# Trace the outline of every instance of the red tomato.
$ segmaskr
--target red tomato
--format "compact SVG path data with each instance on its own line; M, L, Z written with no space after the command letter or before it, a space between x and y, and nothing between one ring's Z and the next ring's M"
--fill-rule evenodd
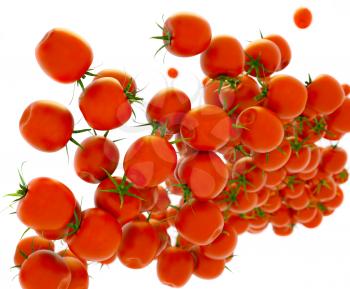
M242 234L247 230L249 225L249 221L248 220L241 217L239 216L234 215L230 216L226 222L229 225L234 228L234 229L238 235Z
M92 208L82 212L81 220L76 224L77 228L75 233L68 236L67 241L70 250L76 255L86 260L93 261L102 261L110 258L116 253L119 247L121 239L121 225L116 221L112 215L98 208Z
M89 84L79 97L79 107L86 121L89 125L91 127L98 130L110 130L121 126L128 121L132 113L132 109L130 104L134 101L128 99L119 81L111 77L105 77L95 80Z
M14 257L14 262L15 266L21 266L24 261L33 253L39 250L47 250L54 251L55 247L54 243L51 241L45 239L38 236L31 236L33 237L29 237L21 239L17 245Z
M214 279L220 276L223 272L225 268L225 260L216 260L208 258L197 250L195 253L195 257L196 261L194 273L197 277L204 279Z
M157 189L157 193L158 197L156 202L154 206L152 208L152 213L165 213L167 209L171 203L168 194L167 190L162 186L158 186Z
M115 79L120 83L123 88L124 92L136 95L137 91L137 86L135 81L133 77L124 71L113 69L105 69L99 72L98 72L94 79L94 80L105 77L111 77Z
M28 184L23 192L23 196L18 203L17 212L18 218L27 226L36 230L57 230L67 226L73 216L76 203L75 197L68 187L67 187L62 183L56 180L49 178L41 177L34 179Z
M271 193L269 198L267 202L262 206L261 207L262 210L267 213L273 213L280 209L282 205L282 200L277 191L273 193Z
M237 125L243 127L241 136L241 140L243 144L244 144L254 151L260 153L264 153L269 152L275 149L283 142L284 132L282 123L274 113L267 109L262 107L255 106L246 109L240 113L237 119Z
M347 169L343 169L342 171L334 175L333 176L334 181L338 184L341 184L346 183L349 177L349 174Z
M293 216L294 220L295 220L300 223L307 223L314 219L318 211L318 209L314 207L306 207L306 208L299 210L297 210Z
M342 105L331 114L327 116L327 119L328 129L334 130L335 132L342 133L340 134L350 132L350 99L348 98L346 99L345 99Z
M68 30L60 28L54 28L45 34L43 38L37 46L35 52L38 63L45 73L58 82L67 83L71 83L77 81L84 76L84 74L88 71L93 59L93 54L91 48L87 42L78 35Z
M305 226L305 227L310 228L310 229L318 227L321 223L323 219L323 217L322 213L318 210L317 210L315 215L313 219L308 222L301 223Z
M256 207L260 207L266 204L269 199L270 196L272 192L272 190L266 187L265 187L258 191L257 193L258 199Z
M204 100L205 104L215 105L221 108L223 107L219 98L219 92L220 82L219 80L209 79L203 84L204 88Z
M161 183L175 171L177 160L177 155L172 145L164 138L157 136L144 136L135 141L128 149L125 155L123 165L125 173L130 181L137 186L142 187L149 187L156 186Z
M36 149L46 152L54 152L59 150L65 146L72 136L74 125L74 120L70 111L64 106L56 102L47 100L40 100L32 103L25 109L20 119L19 128L22 135L25 140Z
M278 227L284 227L291 224L292 220L291 219L291 213L287 207L283 206L274 212L270 215L270 221L273 226Z
M187 185L196 199L203 200L207 200L212 199L219 195L225 187L229 177L229 173L227 168L223 161L213 152L198 152L188 156L182 161L178 171L179 176L181 181Z
M166 20L164 24L162 37L155 37L163 39L165 48L171 53L177 56L186 57L193 56L201 53L207 49L210 43L211 37L211 29L209 23L203 18L197 15L190 13L178 13L171 16Z
M239 191L235 193L235 192L230 193L229 198L229 203L231 203L231 205L229 208L230 212L234 214L243 214L247 213L255 208L258 202L258 195L255 193L247 193L243 191L243 189Z
M278 227L274 226L272 227L275 234L279 236L288 236L292 234L293 230L293 226L292 225L288 225L283 227Z
M181 287L185 285L188 281L193 273L195 264L193 257L191 253L183 249L175 247L167 247L158 258L157 263L157 272L159 280L164 284L173 287Z
M316 170L319 165L321 158L321 152L320 148L315 145L311 145L310 147L311 153L310 160L308 164L304 170L303 169L303 173L309 173L315 170Z
M303 194L305 186L305 183L301 180L297 179L295 175L290 175L292 176L288 176L285 181L286 186L280 190L280 195L286 198L288 198L292 199L297 198Z
M304 192L299 196L293 199L285 199L285 201L286 205L295 210L302 210L306 208L310 204L310 200L309 195L306 191L302 191Z
M210 45L206 51L201 54L200 61L201 67L204 74L211 78L216 78L221 76L234 77L238 76L243 71L245 60L244 51L241 45L237 39L230 36L223 35L221 36L217 36L211 40Z
M111 141L104 137L100 136L91 136L83 141L80 146L77 150L75 154L74 163L74 167L77 174L80 178L90 183L98 183L103 180L108 176L104 170L106 170L109 174L113 174L118 164L119 160L119 151L116 145Z
M337 191L335 197L332 199L323 203L324 206L329 210L334 210L338 208L342 204L344 199L344 195L343 192L339 186L337 186L336 191Z
M167 72L167 73L169 77L174 79L177 78L177 77L179 73L177 69L172 67L168 69Z
M282 36L274 34L266 36L264 36L264 38L273 42L277 45L280 51L281 55L281 62L279 68L277 69L278 71L284 69L290 62L292 54L290 47L288 43Z
M287 174L286 170L283 168L277 170L275 171L265 173L267 174L265 186L271 189L273 189L282 183L282 182L285 178Z
M321 162L319 168L325 172L331 174L336 174L341 172L344 168L347 162L347 153L343 148L330 146L324 149L323 148Z
M128 181L119 177L112 177L104 180L100 183L95 192L95 206L111 214L120 224L124 224L128 222L133 219L140 214L141 210L141 197L139 197L138 190L131 185Z
M148 104L146 113L147 119L151 122L155 122L166 127L168 131L170 131L173 133L178 133L180 128L180 124L182 120L185 115L191 108L191 103L189 97L182 91L178 89L174 88L165 88L153 96Z
M292 153L288 161L285 166L286 170L290 173L293 174L301 172L307 167L310 161L311 157L311 151L310 147L306 145L301 141L300 140L293 137L289 137L286 139L290 142L292 150Z
M181 135L184 140L184 142L193 148L199 150L216 150L225 145L229 141L230 135L230 118L224 110L214 105L204 105L191 110L186 114L182 121L180 129Z
M56 253L62 257L71 257L79 259L84 265L86 268L87 266L87 261L84 259L80 258L73 253L73 252L68 249L70 248L66 248L66 249L59 251L60 252Z
M160 243L159 236L157 230L149 223L145 221L133 221L126 224L123 228L123 234L121 244L118 252L118 256L121 263L128 267L133 269L137 269L145 267L152 262L158 250Z
M63 258L51 251L47 250L39 250L30 255L23 263L20 270L19 274L19 278L20 284L23 289L68 289L71 281L71 275L70 271L68 267L64 262Z
M311 11L308 8L304 7L299 7L294 13L294 17L293 17L295 25L299 28L302 29L309 27L312 21L312 15Z
M156 187L149 187L141 188L137 188L137 195L142 198L141 207L141 211L151 211L156 204L158 200L158 186L154 186Z
M222 231L224 224L224 220L219 208L214 204L210 202L193 201L192 203L187 203L181 208L177 214L175 221L175 226L181 236L190 242L196 245L206 245L210 243L218 237Z
M78 259L73 257L63 257L63 261L67 266L68 267L71 274L71 281L69 286L68 289L88 289L89 285L89 276L87 271L87 267Z

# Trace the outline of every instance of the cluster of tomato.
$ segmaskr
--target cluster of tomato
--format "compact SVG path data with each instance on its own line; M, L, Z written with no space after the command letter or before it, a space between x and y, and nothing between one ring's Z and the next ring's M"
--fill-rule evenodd
M200 65L206 77L203 83L205 105L191 108L191 101L185 92L173 87L162 89L149 100L145 113L153 132L136 140L128 148L123 160L124 175L112 176L119 162L119 152L115 142L107 138L109 131L122 126L134 114L131 104L141 102L135 81L129 74L116 70L106 70L96 73L90 70L93 54L88 44L78 36L66 30L53 28L36 47L37 62L53 80L65 83L78 82L82 89L78 105L90 129L74 130L73 116L67 108L55 102L43 100L36 101L26 108L20 120L20 131L26 141L40 151L51 152L63 149L70 140L77 145L74 161L75 171L82 180L97 185L94 196L96 207L82 210L72 191L58 180L42 177L31 180L27 185L21 176L20 188L14 195L18 200L17 217L27 226L37 232L38 236L25 238L18 243L14 264L20 268L19 279L23 289L88 289L87 261L109 264L118 258L123 265L135 269L143 268L156 259L158 277L162 283L176 287L183 286L193 274L201 278L210 279L218 277L232 258L239 234L261 232L271 223L275 233L284 236L291 234L296 223L311 228L316 227L342 203L343 195L339 185L347 180L346 152L337 145L322 147L317 144L320 139L338 140L350 130L350 99L345 97L350 91L349 86L341 85L331 75L321 75L304 83L289 75L282 74L272 75L286 67L291 59L291 50L286 40L278 35L271 35L250 42L245 50L235 37L225 35L212 37L209 23L197 15L183 13L170 16L161 28L162 35L154 38L164 41L162 47L178 57L189 57L200 54ZM53 240L63 239L69 247L55 254ZM95 133L79 143L73 138L73 134L89 131ZM168 227L174 227L178 234L175 240L170 239ZM93 81L85 88L82 80L93 75ZM95 131L104 131L100 137Z

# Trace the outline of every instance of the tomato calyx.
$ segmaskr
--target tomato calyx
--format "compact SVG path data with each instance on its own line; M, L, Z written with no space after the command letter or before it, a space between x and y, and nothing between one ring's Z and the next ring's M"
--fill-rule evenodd
M307 138L306 138L302 140L300 140L296 137L294 138L290 140L289 140L291 147L291 149L297 153L298 154L300 150L304 147L307 140Z
M267 217L266 213L260 208L255 208L254 211L257 216L261 218L263 218Z
M90 72L94 70L93 68L89 68L83 75L81 78L76 81L76 83L84 92L85 88L83 81L87 76L95 77L98 76L97 74Z
M155 24L161 29L163 33L162 36L154 36L150 38L152 39L163 40L164 44L157 50L154 56L156 56L161 50L165 48L171 44L172 36L170 32L164 27L163 27L157 23Z
M253 70L255 73L257 78L264 77L264 73L267 72L273 72L268 70L267 70L263 64L260 60L260 56L256 58L255 58L246 52L245 51L245 55L248 57L248 61L246 63L247 66L249 67L247 71L246 70L246 74L250 74Z
M219 81L218 93L220 94L222 88L228 88L228 87L234 90L236 90L238 85L241 83L240 79L232 77L230 77L225 75L221 75L214 79L211 80L212 82L216 80Z
M68 224L67 227L71 230L63 237L69 237L75 234L76 234L80 227L81 223L81 218L79 218L79 216L76 210L74 210L74 221Z
M317 203L316 207L322 212L326 212L328 209L325 205L321 203Z
M114 178L108 171L103 168L101 168L106 174L109 180L111 181L115 188L114 189L110 189L100 190L102 192L114 193L119 195L120 201L120 208L122 208L124 203L124 196L127 196L139 199L143 201L144 199L141 197L135 194L129 192L129 188L133 187L133 183L127 183L126 175L124 174L120 183L117 182Z
M140 97L137 96L137 94L140 90L139 91L137 90L131 91L131 87L133 82L133 78L130 78L124 90L123 90L130 104L137 103L142 104L144 99Z
M15 197L15 200L12 201L12 204L17 202L24 198L26 195L28 191L28 186L25 181L21 172L18 169L18 173L20 178L19 188L20 187L15 193L6 194L5 196L10 197Z
M283 182L287 185L287 187L293 191L294 191L294 185L298 184L302 184L304 182L295 178L298 178L294 175L292 175L287 177L287 181Z
M164 138L167 132L167 122L166 122L162 124L156 121L150 121L150 122L137 125L136 127L142 127L151 126L152 129L151 134L152 135L156 135L158 131L159 133L159 135L163 138Z
M255 101L260 102L267 97L268 91L268 87L265 82L262 81L259 76L257 76L257 80L260 86L261 90L261 91L258 95L257 94L254 98Z
M183 190L183 195L184 203L186 203L192 200L192 192L188 185L183 183L179 183L181 184L173 184L174 187L178 187Z

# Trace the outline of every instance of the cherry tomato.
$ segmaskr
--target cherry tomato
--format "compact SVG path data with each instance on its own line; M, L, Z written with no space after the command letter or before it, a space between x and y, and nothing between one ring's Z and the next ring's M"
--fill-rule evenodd
M72 136L74 125L74 120L70 111L64 106L56 102L47 100L39 100L30 104L24 111L20 119L19 128L23 137L30 145L39 150L46 152L54 152L59 150L65 146Z
M111 77L117 80L121 85L122 86L125 93L130 93L135 95L137 91L137 86L135 81L133 77L126 72L124 71L113 69L105 69L99 72L98 72L94 79L94 80L105 77Z
M324 149L323 148L321 162L319 168L325 172L331 174L336 174L341 172L344 168L346 164L347 160L347 153L343 148L330 146Z
M282 205L282 200L278 192L273 192L275 193L271 193L269 198L266 203L262 206L261 207L262 210L267 213L273 213L280 209Z
M179 73L177 69L172 67L168 69L167 72L167 73L169 77L174 79L177 78Z
M333 176L334 181L338 184L341 184L346 183L349 177L349 174L347 169L343 169L342 171L334 175Z
M154 206L152 208L152 213L165 213L167 209L171 203L168 194L167 190L162 186L158 186L157 189L157 193L158 197L156 202Z
M63 260L69 269L71 274L71 281L69 286L68 289L88 289L89 285L89 276L87 271L87 267L78 259L73 257L63 257Z
M277 170L275 171L265 173L267 174L265 186L271 189L272 189L280 185L285 178L287 174L286 170L283 168Z
M343 202L344 198L344 194L340 187L338 186L337 185L336 192L337 190L335 197L332 199L323 203L324 206L329 210L334 210L339 207Z
M311 157L311 151L310 147L306 145L299 139L293 137L289 137L286 139L290 142L292 150L291 156L285 166L285 167L287 171L288 172L292 174L302 172L308 165L310 161Z
M203 254L197 250L195 253L195 257L196 261L194 273L197 277L204 279L214 279L220 276L223 272L225 268L225 260L215 260L207 257Z
M350 99L348 98L346 99L345 99L342 105L331 114L327 116L327 121L328 129L333 130L338 133L345 133L350 132Z
M308 8L304 7L300 7L294 13L294 15L293 19L296 26L301 29L305 29L305 28L309 27L312 21L312 14L310 10Z
M264 38L273 42L277 45L280 51L281 55L281 60L279 68L276 70L279 71L285 68L290 63L292 54L290 47L287 41L281 36L276 34L271 34L273 35L264 36Z
M236 215L231 215L226 222L229 225L234 228L234 229L238 235L242 234L247 230L249 225L249 221L248 220Z
M303 224L304 223L308 223L314 219L317 214L318 210L317 208L313 207L306 207L306 208L299 210L296 211L293 217L296 221Z
M288 208L283 205L276 211L274 212L270 215L270 221L273 226L278 227L284 227L291 224L291 213Z
M280 227L272 226L274 233L279 236L288 236L292 234L293 230L293 226L291 225L286 225L288 226Z
M313 219L308 222L301 223L304 225L304 226L310 229L316 228L317 227L322 223L323 217L322 213L318 210L317 210L315 215Z
M76 255L70 250L68 249L70 248L65 248L67 249L62 250L56 253L62 257L71 257L79 259L81 262L82 263L83 263L86 268L87 266L87 261L84 259L80 258Z

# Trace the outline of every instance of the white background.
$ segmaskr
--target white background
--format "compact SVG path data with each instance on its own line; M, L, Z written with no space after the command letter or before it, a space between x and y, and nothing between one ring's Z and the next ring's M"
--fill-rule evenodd
M66 27L82 35L91 45L95 54L94 67L124 69L135 76L140 88L145 88L141 94L147 101L158 90L166 86L173 85L187 92L195 105L201 102L200 80L203 76L199 67L199 58L181 59L168 54L163 62L162 54L154 59L153 54L161 44L148 37L160 34L154 22L162 23L162 15L167 16L179 11L194 11L204 16L211 23L213 34L230 34L238 38L244 46L250 41L259 37L259 28L264 34L279 33L289 41L293 51L292 63L285 71L305 81L309 72L313 77L320 73L328 73L336 77L341 82L350 82L349 1L332 0L302 1L293 0L235 1L166 0L90 1L85 0L63 1L12 1L0 1L0 100L1 148L0 152L1 172L1 194L16 191L18 182L17 169L25 160L24 173L27 180L40 176L47 176L59 179L71 187L79 199L83 197L83 208L91 207L95 185L88 185L75 176L72 164L68 164L64 150L53 154L40 153L25 143L18 132L18 120L24 108L35 99L52 99L67 105L75 113L76 123L81 118L77 106L78 90L71 105L69 105L73 91L73 85L61 85L48 78L37 65L34 54L35 47L45 33L53 27ZM241 288L270 288L345 289L350 287L350 210L349 185L345 185L345 203L317 229L312 231L298 226L293 235L286 238L276 237L270 230L258 235L246 234L240 238L236 252L237 256L229 265L233 273L227 271L219 278L213 281L201 280L193 276L186 288ZM157 279L154 263L146 269L135 271L123 267L118 262L101 270L97 264L90 265L91 288L121 288L125 286L132 288L164 288ZM6 198L0 198L0 289L19 288L16 270L11 270L13 253L17 242L25 228L6 207L10 200ZM314 21L310 28L302 31L295 27L292 20L294 9L306 4L313 11ZM136 124L130 122L127 127L114 131L112 137L119 138L127 135L128 140L118 143L121 153L137 136L148 133L131 127ZM172 83L166 76L166 69L175 66L180 72L180 76ZM143 109L138 109L138 121L144 121ZM349 137L341 141L341 145L349 149ZM76 128L85 128L82 120ZM75 147L70 145L72 158ZM119 164L117 173L121 173Z

